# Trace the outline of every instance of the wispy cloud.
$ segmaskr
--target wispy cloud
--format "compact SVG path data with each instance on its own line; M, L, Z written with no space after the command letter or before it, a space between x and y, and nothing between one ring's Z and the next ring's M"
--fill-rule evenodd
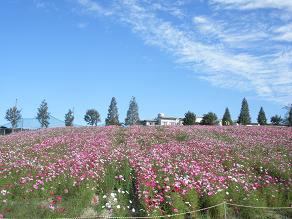
M159 11L169 11L161 4L154 9L149 3L151 0L138 1L134 0L116 0L109 6L111 9L111 14L104 14L104 11L109 11L95 1L91 0L79 0L79 3L87 10L106 15L111 15L121 22L127 25L137 34L143 39L146 44L156 46L171 54L177 58L177 63L193 70L199 78L206 80L216 86L225 87L243 90L252 90L256 92L258 96L267 100L275 101L282 104L286 104L292 101L292 51L292 47L282 42L278 44L273 41L281 40L290 41L289 35L287 35L290 26L276 27L256 21L256 25L249 20L250 25L245 24L246 20L241 20L231 21L227 19L215 20L209 15L196 15L189 18L192 25L184 28L187 22L182 25L172 22L172 20L160 16ZM270 7L274 7L270 1L262 1L262 5L256 4L252 4L253 1L249 1L233 0L213 0L212 2L223 4L230 6L237 5L243 8L253 8ZM290 4L288 1L281 1L279 8L285 7L285 11ZM173 6L182 11L179 4ZM267 44L270 48L267 50Z
M227 8L234 8L243 10L256 9L270 8L279 9L289 10L292 11L292 1L290 0L212 0L212 2L221 4L225 6Z
M288 24L287 24L279 27L274 30L274 32L278 35L275 38L276 40L292 42L292 23Z
M96 2L92 0L78 0L78 3L82 6L88 11L91 12L96 13L107 16L112 15L112 11L107 9L106 9Z
M35 6L36 7L40 9L50 10L51 9L57 11L55 10L59 10L58 9L54 2L46 0L33 0L33 2Z

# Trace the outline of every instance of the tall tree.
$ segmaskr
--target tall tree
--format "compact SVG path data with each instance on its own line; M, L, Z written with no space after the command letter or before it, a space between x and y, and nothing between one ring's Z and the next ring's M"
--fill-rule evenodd
M272 121L270 122L274 125L280 125L283 121L281 117L282 116L276 115L274 116L272 116L270 121Z
M247 102L246 98L243 98L241 108L240 114L238 118L238 123L244 125L250 124L251 122L251 118L249 112L248 102Z
M48 105L46 101L47 100L43 100L41 103L40 107L38 108L37 117L36 117L40 123L42 128L47 128L49 125L50 113L48 111Z
M130 100L129 108L127 112L127 116L125 120L125 124L128 125L135 125L139 124L140 119L139 116L139 110L138 105L136 101L135 97L131 97L133 98Z
M201 124L204 125L214 125L218 123L217 119L217 115L215 113L211 112L208 113L203 115L203 117L201 121Z
M100 122L100 115L97 110L93 109L89 109L88 111L87 109L86 115L85 113L84 119L87 123L88 125L95 126L93 125L97 126L97 123Z
M185 112L185 116L183 120L183 125L194 125L196 122L196 116L193 112L189 111L186 113Z
M292 106L291 104L289 111L288 109L288 113L287 120L288 126L292 126Z
M73 126L74 116L74 114L72 110L70 108L67 113L65 115L65 126Z
M259 112L257 120L260 125L266 125L267 123L267 119L265 113L263 109L263 107L261 107Z
M118 110L117 106L117 102L115 97L113 97L110 104L108 111L108 113L107 117L105 121L106 125L120 125L119 120Z
M222 119L222 125L232 125L233 123L233 121L232 121L230 113L228 107L225 109L225 112Z
M13 129L16 128L17 128L18 123L22 118L21 114L21 110L18 109L17 106L13 106L15 107L12 107L7 110L5 118L10 122Z

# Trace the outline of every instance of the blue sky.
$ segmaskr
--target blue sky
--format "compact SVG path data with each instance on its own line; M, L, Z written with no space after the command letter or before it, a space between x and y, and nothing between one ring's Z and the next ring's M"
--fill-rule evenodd
M260 106L263 106L268 117L277 114L284 114L283 106L292 103L292 1L288 0L168 0L54 0L5 0L0 2L0 92L0 124L6 123L4 118L6 109L14 104L17 97L24 118L34 117L42 98L47 100L51 114L61 119L69 108L75 107L77 123L82 124L85 111L89 108L97 108L104 121L112 95L117 98L120 116L120 121L124 120L131 96L136 96L140 109L140 117L144 119L153 118L160 112L173 116L182 116L188 109L200 115L213 110L220 118L228 105L234 120L238 117L242 98L247 97L253 121L255 122Z

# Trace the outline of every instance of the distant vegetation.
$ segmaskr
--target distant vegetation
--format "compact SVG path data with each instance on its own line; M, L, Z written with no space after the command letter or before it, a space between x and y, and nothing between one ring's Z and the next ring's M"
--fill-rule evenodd
M214 112L209 112L206 114L204 114L200 124L205 125L215 125L220 123L225 126L228 125L233 125L236 123L242 125L247 125L251 124L251 119L249 110L249 106L246 98L243 98L241 106L240 113L237 120L232 120L230 112L227 106L221 121ZM126 117L124 123L120 122L119 117L117 102L116 98L112 97L108 110L107 116L105 120L105 125L124 125L128 126L140 124L139 108L135 97L132 97L130 101L129 106ZM37 110L36 118L39 122L42 128L47 128L50 124L50 113L48 110L48 103L44 99ZM275 115L270 118L271 125L285 125L292 126L292 104L285 107L284 108L288 111L283 119L280 115ZM10 122L13 129L16 129L19 122L22 118L21 112L16 103L16 105L8 109L6 113L5 119ZM95 109L89 109L84 116L84 120L88 125L95 126L101 121L99 112ZM183 121L183 125L195 125L197 117L195 113L191 111L187 111L184 116ZM75 120L74 110L69 109L65 116L65 126L74 126L74 118ZM257 123L261 125L268 125L268 120L264 111L263 107L261 107L257 118Z

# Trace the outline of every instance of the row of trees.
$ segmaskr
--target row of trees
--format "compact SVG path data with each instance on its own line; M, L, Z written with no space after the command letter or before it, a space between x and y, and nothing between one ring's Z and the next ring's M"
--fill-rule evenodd
M127 125L136 125L140 123L139 112L139 110L138 105L134 96L130 101L129 108L127 112L127 115L124 124ZM105 123L107 126L110 125L120 125L123 123L120 123L119 119L119 115L118 111L117 102L115 97L113 97L109 106L108 111L107 118L105 119ZM95 126L101 121L99 112L95 109L88 109L84 117L84 119L87 123L89 125Z
M128 126L129 125L135 125L140 123L139 112L139 107L134 96L130 101L129 107L126 118L124 124ZM119 116L116 98L112 97L108 110L107 118L105 120L105 125L121 125L119 120ZM48 104L44 99L37 110L36 118L39 122L42 128L46 128L49 126L50 114L48 111ZM242 101L240 113L236 122L237 124L247 125L251 123L251 119L249 111L249 105L245 97ZM10 122L13 128L17 128L18 123L22 118L21 113L21 109L18 109L16 105L7 110L5 118ZM282 119L279 115L272 116L270 120L272 124L277 125L284 123L292 127L292 105L286 107L287 111L286 119ZM95 126L101 121L99 112L95 109L88 109L85 115L84 119L88 125ZM218 124L218 118L216 114L212 112L203 115L203 117L200 123L204 125L211 125ZM196 124L196 115L192 112L188 111L185 115L183 122L184 125L192 125ZM231 125L235 122L231 118L230 110L226 107L222 120L222 125ZM74 120L74 111L69 109L65 116L65 126L73 126ZM258 124L263 125L267 125L267 119L263 107L261 107L257 117Z
M245 97L242 101L240 113L236 122L237 123L242 125L246 125L251 124L251 119L249 111L249 107L246 99ZM279 115L272 116L270 120L273 125L279 125L283 123L289 125L287 126L292 126L292 105L285 108L287 109L287 114L286 119L282 119ZM216 114L212 112L203 115L203 117L200 123L203 125L211 125L218 124L218 118ZM192 125L196 124L196 115L192 112L188 111L185 115L183 122L184 125ZM231 119L231 115L229 110L228 107L227 107L222 118L222 125L231 125L235 122ZM263 107L261 107L259 112L258 115L257 120L258 124L263 125L267 125L267 120Z
M125 125L134 125L139 123L140 121L138 109L138 105L136 101L135 97L132 97L131 102L130 100L129 108L127 112L127 116L125 120ZM48 111L48 103L44 99L37 110L36 118L39 122L42 128L47 128L50 123L50 114ZM110 104L107 117L105 120L106 125L121 125L119 118L117 103L116 99L117 98L113 97ZM5 118L12 124L12 128L16 128L21 120L22 119L21 110L17 108L17 104L7 110ZM95 109L88 109L85 115L84 119L88 125L95 126L101 121L99 112ZM69 109L65 116L65 126L73 126L74 120L75 119L73 110Z
M40 106L37 110L37 114L36 118L40 123L42 128L43 127L48 127L49 125L50 114L48 111L48 105L46 101L44 100L43 100ZM6 115L5 117L11 124L12 128L17 128L19 122L21 121L22 117L21 113L21 109L18 109L17 104L16 105L10 108L6 111Z

